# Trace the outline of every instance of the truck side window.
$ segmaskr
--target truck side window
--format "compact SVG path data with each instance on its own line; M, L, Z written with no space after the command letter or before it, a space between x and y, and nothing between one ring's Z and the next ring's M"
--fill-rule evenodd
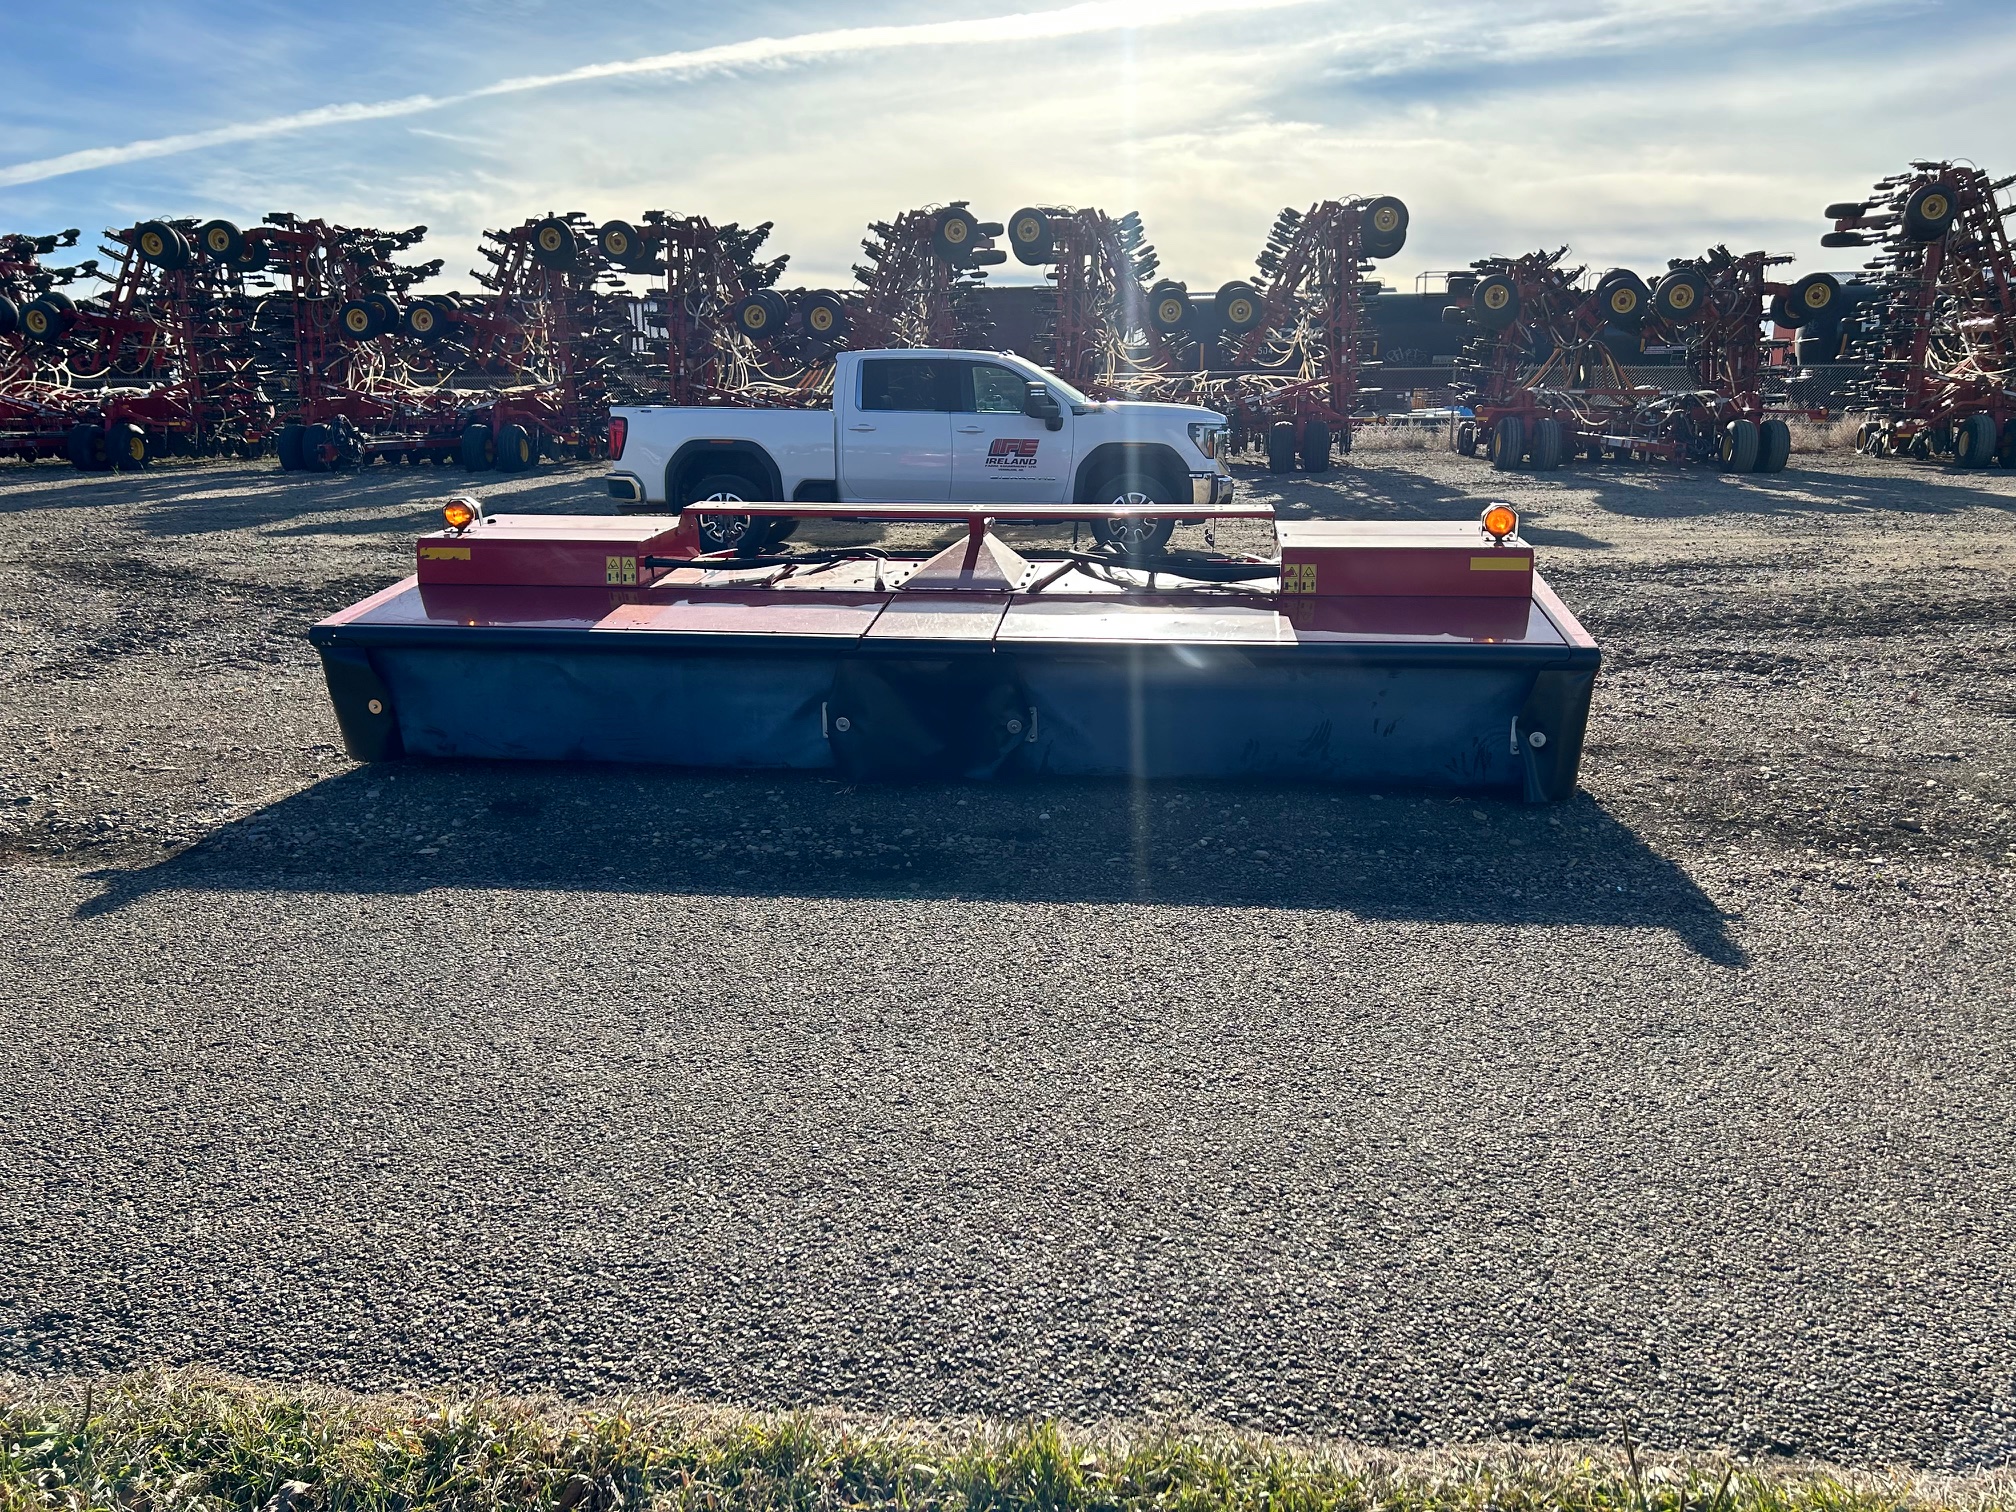
M944 411L960 407L954 401L958 376L955 364L944 360L886 359L865 361L861 365L861 409L865 411Z
M972 403L970 407L972 412L984 414L1021 414L1024 408L1027 381L1021 374L1001 366L975 362L971 367Z

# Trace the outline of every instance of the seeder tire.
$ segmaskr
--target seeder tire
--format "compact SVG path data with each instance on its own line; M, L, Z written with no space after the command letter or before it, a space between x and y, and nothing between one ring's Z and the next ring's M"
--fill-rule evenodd
M1919 186L1907 199L1902 216L1903 229L1910 240L1922 243L1936 241L1951 227L1957 208L1952 187L1941 180Z
M463 432L460 447L461 462L465 469L472 472L487 471L495 465L497 456L496 438L489 426L480 423L468 425Z
M1453 450L1464 457L1475 457L1478 441L1476 423L1470 420L1462 420L1455 425L1452 441Z
M328 453L334 442L329 426L322 424L313 424L303 428L299 441L301 470L309 472L325 472L331 469L332 463Z
M105 441L106 455L112 466L120 471L137 471L145 468L150 460L151 453L146 432L138 425L129 421L119 421L110 426Z
M1268 468L1271 473L1284 474L1294 471L1296 451L1295 427L1291 422L1280 421L1270 427L1267 440Z
M1775 473L1783 471L1789 460L1791 448L1791 436L1788 424L1780 418L1766 418L1759 427L1759 444L1754 470L1759 473Z
M69 461L80 471L93 472L109 470L104 430L100 427L86 422L73 425L66 438L65 449Z
M0 297L0 336L12 335L19 325L19 309L13 301L4 297Z
M1313 420L1305 425L1299 451L1303 470L1310 473L1323 473L1329 470L1331 459L1332 432L1326 422Z
M1535 422L1531 444L1531 462L1534 471L1550 471L1562 465L1564 458L1564 436L1560 422L1552 417L1543 417Z
M1517 416L1506 416L1492 423L1487 449L1490 462L1495 470L1506 472L1517 470L1525 448L1524 426Z
M1994 458L1997 447L1996 427L1993 418L1987 414L1975 414L1965 417L1956 431L1954 441L1954 456L1956 465L1965 468L1987 467Z
M1739 419L1726 423L1719 441L1718 456L1723 470L1733 472L1748 472L1756 470L1761 440L1757 425L1751 421Z
M534 435L525 427L514 423L501 426L496 435L495 460L499 472L520 472L529 469L536 459L536 445Z
M1016 211L1008 223L1008 238L1016 259L1025 265L1038 266L1046 264L1054 259L1054 233L1048 214L1031 206Z

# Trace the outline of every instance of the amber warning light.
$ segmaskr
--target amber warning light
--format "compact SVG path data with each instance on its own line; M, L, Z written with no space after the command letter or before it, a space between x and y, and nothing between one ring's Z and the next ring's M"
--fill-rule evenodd
M1508 504L1496 503L1487 507L1481 516L1482 530L1496 542L1502 542L1516 533L1518 521L1516 513Z
M467 496L457 496L449 501L443 509L444 521L450 529L460 532L483 518L481 503Z

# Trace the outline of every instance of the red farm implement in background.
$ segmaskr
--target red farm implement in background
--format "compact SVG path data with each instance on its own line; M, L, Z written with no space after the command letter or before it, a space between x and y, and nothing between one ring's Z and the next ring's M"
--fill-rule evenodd
M1233 447L1264 446L1271 471L1326 470L1334 447L1349 452L1353 425L1376 388L1368 383L1373 337L1365 305L1379 287L1366 279L1377 261L1398 254L1407 239L1408 213L1400 199L1384 197L1323 202L1304 214L1283 209L1257 262L1259 286L1226 285L1212 304L1223 337L1226 402ZM1166 332L1173 307L1151 291L1150 318ZM1247 311L1257 291L1258 310Z
M1566 250L1482 260L1451 280L1448 317L1475 330L1459 358L1458 388L1474 415L1452 423L1452 446L1467 456L1482 447L1496 468L1548 470L1578 458L1716 463L1732 471L1777 471L1790 455L1790 431L1783 418L1769 414L1764 388L1767 312L1779 324L1794 328L1829 308L1840 292L1832 277L1818 273L1789 286L1769 279L1766 269L1787 259L1713 249L1700 260L1677 262L1651 286L1629 269L1612 269L1590 284L1584 268L1564 268ZM1683 347L1687 360L1685 388L1635 383L1616 354L1615 338Z
M63 331L73 317L74 303L61 286L78 277L79 269L47 266L41 260L59 249L74 246L80 234L73 229L54 236L0 235L0 453L31 461L64 454L74 421L68 389L49 372L50 337ZM30 314L43 336L31 337L24 325Z
M1102 397L1200 404L1228 415L1232 447L1265 449L1272 471L1325 470L1336 448L1348 452L1354 418L1376 390L1367 383L1374 339L1365 304L1378 290L1365 275L1405 244L1408 216L1401 200L1385 197L1323 202L1307 212L1283 209L1257 262L1258 280L1232 280L1205 297L1175 279L1152 279L1159 263L1134 213L1114 219L1101 211L1025 208L1009 218L1008 241L1020 261L1053 267L1054 292L1042 323L1037 359L1062 376Z
M82 469L138 468L157 455L259 456L273 433L278 415L255 358L252 331L257 303L252 282L264 263L232 224L224 221L158 220L107 233L112 270L103 274L95 258L66 274L106 279L103 293L75 302L51 286L19 312L18 322L32 358L33 377L10 391L40 409L32 450L39 456L60 451ZM50 429L61 424L61 448L51 444Z
M1146 241L1139 215L1133 211L1116 219L1099 210L1025 207L1007 221L1007 241L1018 262L1048 268L1048 290L1038 317L1036 360L1091 395L1116 398L1159 397L1169 378L1181 371L1176 353L1151 320L1147 282L1159 266L1155 251ZM1178 285L1158 286L1159 294L1175 290L1186 308L1190 304Z
M1853 355L1872 365L1872 375L1856 396L1867 413L1858 441L1870 454L1948 458L1961 467L2016 466L2016 266L2006 224L2016 207L1997 198L2016 178L1991 179L1977 167L1949 162L1918 162L1908 172L1883 179L1865 200L1828 206L1836 230L1822 237L1823 247L1874 246L1881 248L1866 266L1877 297Z

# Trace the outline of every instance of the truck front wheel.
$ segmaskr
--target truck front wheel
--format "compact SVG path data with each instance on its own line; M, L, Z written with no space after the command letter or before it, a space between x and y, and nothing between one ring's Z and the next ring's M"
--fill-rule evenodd
M1122 515L1092 520L1093 535L1101 545L1129 559L1150 558L1162 554L1172 536L1175 523L1172 519L1147 519ZM1094 500L1116 507L1138 507L1176 503L1165 486L1152 476L1130 471L1108 477L1094 492Z

